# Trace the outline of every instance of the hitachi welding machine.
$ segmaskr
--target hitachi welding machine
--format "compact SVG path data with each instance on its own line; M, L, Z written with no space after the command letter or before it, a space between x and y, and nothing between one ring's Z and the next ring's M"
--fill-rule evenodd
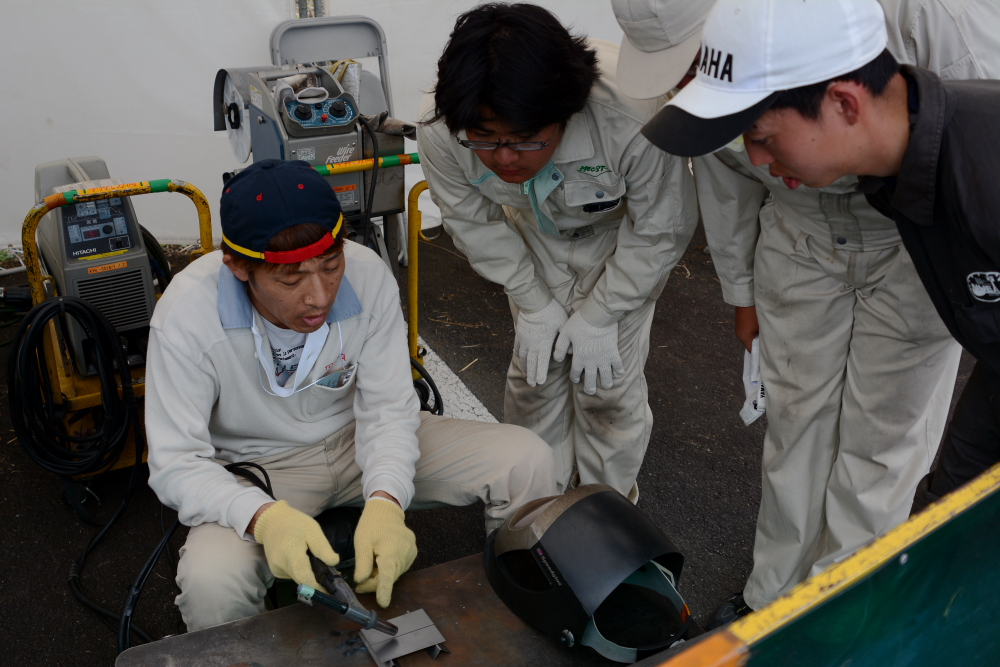
M383 217L388 250L377 227L371 229L370 244L386 259L392 271L396 271L398 216L405 208L403 164L373 171L344 171L338 167L375 156L376 144L379 157L397 156L403 152L403 137L384 133L363 119L393 115L384 31L374 20L359 16L290 20L276 26L270 37L271 66L220 69L217 73L213 99L215 131L226 131L235 156L244 163L252 153L254 163L266 159L303 160L319 168L338 195L344 214L356 232L367 238L371 217ZM379 75L361 67L354 59L377 58Z
M51 210L39 223L37 234L39 248L46 272L55 279L55 287L60 295L82 298L98 308L112 324L126 343L132 365L143 363L149 323L155 303L153 265L162 274L161 262L151 261L150 250L155 252L159 247L147 249L142 228L138 224L130 199L121 197L81 202ZM92 188L109 188L121 184L120 180L110 178L105 162L97 156L61 160L38 165L35 171L35 200L39 201L50 195ZM66 327L66 344L79 372L85 376L95 374L92 341L86 337L76 320L68 319ZM160 288L166 280L161 277Z

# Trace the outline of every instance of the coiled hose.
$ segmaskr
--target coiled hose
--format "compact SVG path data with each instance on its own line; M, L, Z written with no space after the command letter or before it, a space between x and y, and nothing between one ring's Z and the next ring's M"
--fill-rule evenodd
M45 469L69 480L74 476L99 474L109 471L119 459L127 443L129 428L134 434L136 463L133 467L125 495L116 511L91 540L69 570L68 584L74 596L83 604L95 612L106 625L117 631L120 616L90 600L81 585L82 571L88 556L124 512L139 481L145 441L124 347L112 324L95 308L84 300L72 297L58 297L36 306L22 320L11 342L7 363L7 376L10 417L18 439L31 459ZM62 424L67 408L54 400L45 353L45 331L49 324L63 316L74 317L94 344L94 364L101 383L102 410L95 414L95 429L91 435L71 435ZM148 634L136 627L130 630L145 641L153 641ZM121 396L118 391L120 384L115 369L120 369Z

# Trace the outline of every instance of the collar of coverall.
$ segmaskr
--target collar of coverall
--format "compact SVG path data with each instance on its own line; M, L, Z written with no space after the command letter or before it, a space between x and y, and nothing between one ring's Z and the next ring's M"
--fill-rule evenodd
M595 155L594 147L586 112L582 111L570 117L559 143L552 157L554 163L565 163L589 159Z
M224 263L219 269L218 310L223 329L242 328L251 328L253 321L253 312L251 303L247 294L245 284L237 278ZM326 320L328 324L339 322L362 313L363 308L357 295L348 278L344 276L342 280L333 306Z
M945 89L940 78L932 72L904 64L900 69L907 81L909 93L911 85L916 87L918 108L908 144L895 185L892 202L894 207L915 223L926 226L932 225L934 220L934 204L936 193L937 169L945 125L949 122L954 108L948 109ZM884 179L876 177L860 177L858 190L871 194L883 185Z

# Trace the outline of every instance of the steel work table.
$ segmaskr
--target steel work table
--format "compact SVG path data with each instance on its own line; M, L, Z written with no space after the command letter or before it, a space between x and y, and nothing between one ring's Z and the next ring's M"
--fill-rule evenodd
M536 665L577 667L618 665L585 647L565 648L545 637L515 616L495 595L486 578L481 553L404 575L394 587L392 605L378 614L388 619L423 607L447 641L443 645L451 651L433 660L423 651L398 659L402 667L462 667L478 665L485 667ZM318 667L322 665L371 667L374 663L360 641L355 641L357 627L331 610L318 605L297 604L195 633L176 636L130 649L119 656L115 667L179 667L183 666L218 667L255 663L263 667ZM375 608L374 595L363 595L358 599L369 608Z

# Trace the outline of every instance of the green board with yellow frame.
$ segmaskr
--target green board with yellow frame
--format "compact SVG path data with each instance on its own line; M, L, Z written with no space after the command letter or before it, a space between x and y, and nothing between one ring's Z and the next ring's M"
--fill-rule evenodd
M772 604L707 637L662 663L663 667L845 667L1000 666L1000 464L843 561L803 583Z

